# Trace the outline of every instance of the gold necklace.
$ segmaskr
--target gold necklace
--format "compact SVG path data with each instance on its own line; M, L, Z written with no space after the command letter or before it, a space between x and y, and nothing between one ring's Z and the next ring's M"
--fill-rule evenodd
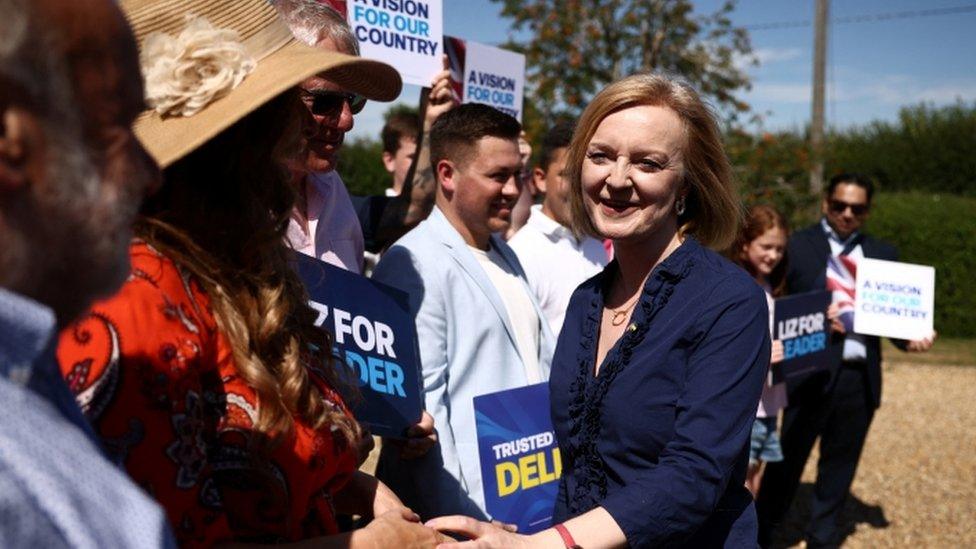
M612 313L611 322L612 326L620 326L627 320L628 316L627 316L638 300L642 292L639 290L637 294L627 303L624 306L617 309L607 309ZM620 277L621 285L622 283L622 277Z

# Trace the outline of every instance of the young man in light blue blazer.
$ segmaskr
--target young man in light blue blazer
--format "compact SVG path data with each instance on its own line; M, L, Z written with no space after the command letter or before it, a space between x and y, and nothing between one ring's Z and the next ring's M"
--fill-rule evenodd
M392 444L384 447L377 473L412 509L425 518L459 513L487 520L480 469L473 402L475 396L547 381L555 342L547 323L525 280L525 274L514 253L496 234L509 228L512 209L520 193L519 123L513 118L485 105L465 104L441 116L431 129L431 162L437 175L436 206L429 218L396 242L377 265L372 278L407 292L418 333L426 409L434 417L438 443L421 458L405 459Z

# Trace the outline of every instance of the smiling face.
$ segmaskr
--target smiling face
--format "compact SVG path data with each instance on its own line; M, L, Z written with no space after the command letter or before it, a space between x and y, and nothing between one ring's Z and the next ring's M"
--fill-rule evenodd
M478 140L458 163L443 159L438 164L437 169L446 200L438 203L469 245L481 248L486 246L490 234L507 230L511 222L512 209L520 196L521 185L519 179L521 163L517 141L488 136Z
M786 232L777 226L768 229L761 235L743 246L742 253L744 258L748 263L757 277L767 278L782 260L785 252L787 240Z
M593 226L600 235L618 242L638 242L656 238L670 239L677 231L676 199L683 193L684 167L682 157L684 134L681 121L675 112L664 107L642 105L624 109L610 114L600 122L587 147L581 170L581 180L584 206Z
M305 169L310 172L324 172L333 170L336 166L336 156L343 142L345 134L353 128L353 114L349 102L344 102L337 112L319 115L312 112L312 104L315 93L328 92L340 92L344 91L340 86L320 76L316 76L306 80L299 86L302 98L309 110L311 128L306 128L307 142L307 152L305 164Z

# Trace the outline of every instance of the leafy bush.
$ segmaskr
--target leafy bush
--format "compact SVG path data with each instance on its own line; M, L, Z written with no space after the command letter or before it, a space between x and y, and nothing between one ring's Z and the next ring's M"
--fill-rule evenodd
M729 131L725 137L725 148L733 166L743 200L748 205L763 203L772 205L785 215L792 227L800 227L808 224L819 215L820 196L811 195L809 183L809 157L804 136L788 132L755 135L739 131Z
M976 103L959 102L939 108L924 104L901 108L897 122L876 121L866 125L830 132L826 140L825 177L842 172L859 172L871 176L883 191L916 191L976 196ZM773 203L790 216L791 222L798 225L818 215L819 197L809 195L810 162L807 133L796 130L757 134L732 129L725 133L725 148L734 167L746 201Z
M382 195L392 183L392 176L386 171L382 161L382 152L383 146L378 135L376 139L359 139L344 144L338 153L337 169L350 193L356 195ZM393 115L404 115L419 116L418 109L414 107L402 104L394 104L384 112L384 120L388 121Z
M360 195L381 195L392 183L392 176L385 170L382 160L382 145L379 141L367 140L357 140L350 143L345 143L338 154L337 170L351 194Z
M976 321L973 317L976 310L976 284L972 283L976 275L976 198L942 194L881 192L877 195L866 229L872 235L898 246L901 261L934 266L936 270L936 303L935 326L941 337L976 337Z
M886 190L941 192L976 196L976 103L969 104L960 100L955 104L938 108L924 104L902 108L897 123L877 121L864 126L829 134L827 138L826 174L855 171L873 175Z

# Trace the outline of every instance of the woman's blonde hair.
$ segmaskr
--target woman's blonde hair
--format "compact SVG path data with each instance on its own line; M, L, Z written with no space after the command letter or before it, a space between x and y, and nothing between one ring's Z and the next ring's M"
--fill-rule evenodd
M289 250L283 240L296 196L283 161L294 157L300 149L302 103L295 92L287 92L252 113L164 171L165 185L144 206L135 233L194 276L208 294L217 325L229 342L238 371L259 397L258 416L254 429L264 436L251 438L259 446L276 443L293 432L295 415L317 429L329 426L344 437L346 443L355 444L361 434L357 423L340 408L326 401L311 379L308 365L316 365L333 388L348 395L348 388L334 368L329 335L313 325L317 314L309 308L305 289L289 262Z
M741 216L741 204L736 192L731 167L723 148L721 136L715 117L710 108L690 85L680 79L660 74L639 74L614 82L601 91L586 108L579 121L567 154L567 176L570 182L570 201L574 230L580 233L599 236L585 208L581 180L582 165L590 142L600 123L612 113L636 106L659 106L668 108L675 112L681 121L685 135L683 155L687 192L684 212L679 217L679 234L691 234L702 244L718 250L725 249L735 237Z

